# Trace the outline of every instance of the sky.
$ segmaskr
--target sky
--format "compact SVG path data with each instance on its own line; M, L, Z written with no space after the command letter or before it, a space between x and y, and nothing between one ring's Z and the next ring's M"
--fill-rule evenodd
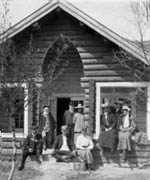
M89 15L93 18L97 20L102 24L109 28L116 33L123 37L133 40L135 40L139 38L138 33L137 27L136 27L134 22L135 20L132 13L130 5L131 2L130 0L65 0L71 3L84 12ZM10 18L11 24L14 24L18 22L35 11L36 10L41 7L46 3L50 1L51 0L11 0L9 16ZM149 39L149 35L146 35L145 38L146 40ZM137 0L132 0L132 1L136 1Z

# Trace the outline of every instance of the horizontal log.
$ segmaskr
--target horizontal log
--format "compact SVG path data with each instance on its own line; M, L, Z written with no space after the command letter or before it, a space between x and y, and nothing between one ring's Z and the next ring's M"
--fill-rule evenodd
M82 61L84 65L89 64L99 64L99 62L100 64L99 59L97 59L93 57L94 58L82 58Z
M90 97L90 95L89 94L85 94L85 99L89 99Z
M84 83L82 82L87 82L87 83L91 80L95 80L97 82L116 82L131 81L135 81L133 80L135 79L130 76L126 76L122 77L118 76L113 76L107 77L109 76L104 76L102 77L85 77L81 78L81 82ZM83 84L83 87L87 88L88 86L89 88L89 84Z
M93 54L97 57L98 56L102 56L102 54L108 54L109 52L108 53L107 49L99 47L84 47L84 48L82 47L78 47L77 50L77 51L80 55L81 57L85 57L85 55L86 53L86 56L90 56L90 52L91 54L95 53ZM44 43L42 44L44 45L40 46L37 44L36 43L35 49L37 49L37 51L42 53L45 52L46 52L46 51L52 43L53 42L47 42L49 43ZM74 49L69 49L69 48L64 52L69 53L73 53L74 51ZM79 44L78 44L78 46L81 46Z
M85 114L84 117L85 115L85 120L89 120L90 116L89 118L89 114Z
M93 70L89 71L84 71L84 76L85 76L89 77L88 76L92 77L95 76L93 77L101 76L99 77L103 76L107 76L105 77L110 76L125 76L130 74L129 71L125 70L117 70L113 69L115 70L97 70L91 71Z
M49 31L43 31L39 33L41 34L38 34L38 38L39 37L43 36L41 37L45 36L47 37L48 36L60 36L60 34L63 34L64 36L77 35L84 35L84 33L83 32L79 30L80 31L74 30L67 30L69 31L65 30L57 30L59 31L49 29Z
M109 51L106 49L106 47L98 46L100 47L95 46L93 47L85 46L84 48L83 44L81 48L81 44L77 44L80 46L78 47L77 48L78 52L81 53L85 53L89 52L94 53L107 52Z
M102 47L102 46L101 42L97 40L93 40L89 39L89 37L85 35L78 35L74 34L70 36L66 35L66 38L69 38L75 48L82 47L94 47L92 48L96 47L97 48ZM43 44L48 46L54 42L59 37L58 35L56 36L36 36L36 38L33 43L34 43L36 47L42 47L43 45Z
M41 31L41 33L45 32L54 31L81 31L82 33L81 29L82 28L76 25L74 27L69 25L70 24L66 22L66 24L64 21L64 24L59 24L59 25L58 27L58 22L56 21L57 24L53 24L47 25L42 26L40 33Z
M122 67L118 64L112 62L111 64L84 64L83 68L84 66L84 70L88 71L89 70L113 70L111 69L120 70L124 68L120 68Z
M84 89L85 93L88 94L89 94L90 90L88 89Z
M105 58L106 53L108 55L106 52L105 54L101 52L102 53L81 53L80 55L81 59L93 59L104 60ZM110 55L106 57L109 61L110 63L113 58L113 55L110 54Z
M89 83L87 82L88 83L82 82L81 83L81 87L85 88L89 88Z
M89 100L86 100L84 101L85 107L89 107Z
M90 111L90 109L86 107L84 109L84 113L88 114Z

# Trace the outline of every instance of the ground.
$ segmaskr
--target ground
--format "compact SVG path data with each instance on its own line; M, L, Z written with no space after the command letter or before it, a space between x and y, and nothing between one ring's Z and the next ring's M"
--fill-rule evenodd
M129 179L136 180L150 180L150 168L148 165L147 167L133 168L132 169L127 166L124 165L120 167L119 168L117 164L106 164L102 167L103 166L96 167L98 168L94 171L90 171L92 172L86 171L86 172L82 170L82 166L78 166L80 165L76 163L57 163L56 164L55 159L51 158L46 161L45 160L42 164L38 164L36 163L38 162L29 160L27 161L25 169L22 171L18 171L16 167L16 170L14 176L14 180L55 180L59 179L64 180L84 180L82 179L91 180L131 180ZM3 167L2 172L0 175L0 179L5 180L7 180L10 167L10 162L3 162Z

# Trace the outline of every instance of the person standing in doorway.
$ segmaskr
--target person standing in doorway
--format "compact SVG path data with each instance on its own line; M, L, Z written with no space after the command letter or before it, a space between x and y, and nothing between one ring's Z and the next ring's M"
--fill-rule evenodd
M76 113L75 114L73 119L74 125L74 143L76 144L77 137L81 134L82 128L85 127L85 118L83 112L83 105L82 104L78 104L78 106L74 108L77 108L78 112Z
M70 136L70 137L73 141L74 137L74 125L73 121L74 113L74 106L73 101L70 101L69 105L69 109L64 112L63 119L63 125L66 125L68 128L68 136Z
M47 148L51 148L53 144L54 140L55 134L56 123L53 117L50 112L50 107L48 106L44 106L43 109L43 111L41 115L40 114L39 127L39 133L41 133L43 138L43 147L45 151Z

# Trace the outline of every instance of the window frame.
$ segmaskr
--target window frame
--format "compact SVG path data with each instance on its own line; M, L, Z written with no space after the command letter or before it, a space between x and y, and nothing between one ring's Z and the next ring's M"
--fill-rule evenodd
M143 87L147 89L147 97L148 99L146 105L147 105L146 108L147 113L146 116L146 131L149 141L150 139L150 121L147 120L150 119L150 82L96 82L96 100L95 104L96 102L95 122L96 123L95 128L95 134L93 134L93 138L96 139L98 139L100 132L100 121L101 107L100 109L101 103L101 88L106 87L123 87L127 88L128 87L130 88Z
M27 136L28 135L29 125L29 103L28 105L29 99L29 92L28 83L22 83L21 85L18 83L6 83L7 87L11 87L9 88L14 87L21 86L24 90L24 110L23 114L24 112L24 117L23 122L24 120L24 125L23 132L19 133L20 132L16 132L16 137L21 138L23 138ZM7 134L7 132L5 133L1 132L2 136L2 138L7 138L12 137L12 133L8 132ZM0 83L0 87L1 89L1 85Z

